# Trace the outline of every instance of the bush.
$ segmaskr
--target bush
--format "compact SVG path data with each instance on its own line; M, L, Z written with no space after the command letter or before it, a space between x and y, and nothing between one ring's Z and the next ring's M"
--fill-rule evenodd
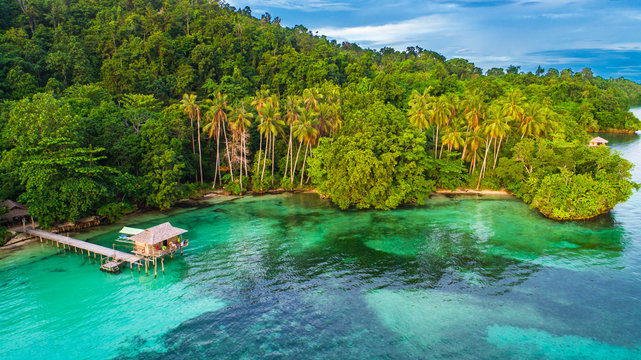
M111 223L115 222L125 215L134 211L136 208L127 203L120 202L118 203L111 203L107 204L98 209L98 213L101 217L105 217Z

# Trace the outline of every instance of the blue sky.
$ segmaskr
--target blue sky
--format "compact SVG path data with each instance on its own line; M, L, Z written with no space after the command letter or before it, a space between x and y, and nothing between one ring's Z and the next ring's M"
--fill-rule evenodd
M486 70L492 67L504 67L513 64L525 71L533 71L538 65L560 69L571 67L575 72L590 66L595 74L605 77L625 77L641 83L641 0L433 0L423 1L401 0L397 1L325 0L298 1L292 0L228 0L231 5L237 7L251 6L254 17L268 11L274 17L280 17L284 26L302 25L311 30L340 41L347 40L366 48L379 48L389 46L399 50L415 45L438 52L449 58L464 57Z

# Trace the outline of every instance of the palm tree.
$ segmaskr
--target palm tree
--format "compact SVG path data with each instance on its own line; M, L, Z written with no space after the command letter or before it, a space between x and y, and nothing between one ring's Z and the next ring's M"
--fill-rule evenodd
M321 100L323 96L316 88L308 88L303 91L303 102L306 110L318 111L318 107Z
M429 96L427 90L422 94L415 90L411 93L409 104L410 108L408 112L410 124L413 126L418 128L421 133L429 124L429 111L427 107L427 100Z
M470 163L470 167L469 172L472 173L476 170L475 169L478 157L478 151L482 142L484 141L484 139L479 128L476 128L471 131L467 137L465 146L469 149L468 153L466 154L466 158Z
M263 180L266 167L266 161L271 149L272 159L272 176L273 174L273 157L275 136L279 130L280 121L279 104L278 99L274 97L270 97L261 110L259 116L261 123L258 128L261 135L265 136L265 150L263 162L263 169L261 173L261 183ZM272 182L273 184L273 177Z
M509 133L511 129L508 123L510 118L506 117L502 116L508 112L506 103L502 106L497 106L490 108L490 117L486 126L490 136L494 138L494 156L493 169L495 168L500 150L503 140Z
M193 94L184 94L180 104L181 109L183 109L183 113L187 113L191 121L192 131L192 147L194 147L193 140L193 119L196 118L197 119L198 137L199 161L200 177L201 186L203 184L202 163L202 157L200 137L200 106L196 102L197 95Z
M502 115L505 111L504 109L498 106L491 106L489 112L489 116L483 127L483 131L486 136L485 142L486 144L485 154L483 159L483 163L480 171L477 186L477 190L480 186L481 181L484 177L487 164L487 158L489 150L491 147L493 141L495 145L494 150L494 167L495 167L498 154L498 149L496 145L496 141L499 137L502 140L509 130L509 126L504 121Z
M465 145L465 141L464 136L465 133L463 125L455 121L449 127L445 128L442 135L441 140L444 145L448 147L448 151L458 150Z
M296 96L288 96L286 100L285 111L284 117L289 125L289 140L287 153L286 160L285 170L283 178L286 178L290 167L292 172L293 170L293 125L299 120L300 116L300 105L301 99ZM293 185L293 180L291 182Z
M190 121L191 132L192 148L192 153L195 154L195 142L193 132L193 120L196 116L195 110L196 102L196 94L188 94L184 93L182 99L180 102L180 108L184 111L182 112L189 115Z
M333 136L337 130L339 130L342 126L342 108L340 104L340 98L337 103L332 103L330 110L330 122L331 126L330 135L333 141Z
M431 104L430 117L429 119L431 124L436 127L436 132L434 136L435 148L435 158L437 158L438 151L438 147L439 131L440 127L446 125L448 121L450 112L448 104L446 97L442 95L443 96L433 99Z
M297 123L294 130L297 138L300 144L295 163L296 167L298 160L298 156L300 152L301 145L305 144L305 151L304 158L301 170L301 178L300 185L302 188L304 176L304 172L308 150L310 150L313 143L315 143L318 133L316 126L318 114L310 110L305 110L301 112L301 118ZM292 180L294 175L292 172Z
M263 117L260 115L266 103L269 96L269 90L259 90L261 91L256 91L256 95L253 100L251 105L255 107L259 115L259 120L262 125ZM259 136L259 153L258 165L260 162L260 155L262 152L262 136Z
M230 110L227 104L227 96L217 92L213 99L208 101L208 110L207 114L208 124L202 129L208 133L209 138L216 137L217 146L216 151L216 164L213 188L216 184L216 174L217 174L222 186L222 178L220 172L220 155L219 151L220 141L220 132L222 127L224 136L227 155L231 177L232 182L233 180L233 171L225 125L227 121L227 111Z
M236 109L233 116L233 121L229 123L235 136L240 136L241 146L241 157L240 174L239 178L240 182L240 189L241 195L243 188L243 164L244 162L245 176L248 176L247 156L246 145L246 131L251 125L251 118L253 118L254 114L246 111L243 103L241 103L241 106Z
M524 110L520 125L521 139L522 139L526 136L538 136L545 130L548 120L547 113L546 109L542 107L539 103L529 103L524 106Z
M505 106L504 111L505 116L515 120L520 121L522 117L523 111L522 105L526 99L521 95L521 93L517 88L507 95L504 101Z
M479 92L475 92L471 93L468 92L466 95L466 99L464 102L464 114L467 124L466 133L470 134L477 129L479 125L482 121L485 115L485 105ZM463 150L462 156L465 160L467 148L468 143L467 140Z

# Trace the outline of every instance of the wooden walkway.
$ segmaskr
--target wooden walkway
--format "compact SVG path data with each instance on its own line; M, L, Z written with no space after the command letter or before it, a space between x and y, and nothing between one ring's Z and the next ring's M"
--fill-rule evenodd
M139 264L142 258L133 254L123 252L69 237L36 229L27 228L18 232L23 232L32 235L41 239L47 239L60 244L63 244L63 248L66 246L70 248L72 247L83 250L87 250L88 254L92 253L100 255L128 262L131 264Z

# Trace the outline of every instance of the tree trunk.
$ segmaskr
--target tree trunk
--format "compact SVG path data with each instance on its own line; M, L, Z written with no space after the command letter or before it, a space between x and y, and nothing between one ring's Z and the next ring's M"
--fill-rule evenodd
M242 135L241 133L240 156L239 174L240 188L239 194L242 195L243 189L243 163L244 153L243 140Z
M221 121L223 126L223 132L225 139L225 143L227 156L228 160L229 168L231 176L231 180L233 183L234 179L233 174L233 169L231 160L230 153L227 136L226 137L226 132L225 121Z
M198 129L197 128L198 134L199 162L200 176L200 180L202 186L203 183L203 179L202 160L201 144L200 139L200 111L198 111L197 125Z
M266 161L268 156L268 152L270 140L271 139L271 135L268 131L266 138L265 145L266 143L265 150L263 165L263 168L261 174L261 186L264 177L264 173L266 168Z
M301 180L300 185L302 188L303 184L304 175L305 165L306 159L309 146L309 141L306 147L303 164L302 163L301 176Z
M260 171L260 160L261 160L260 156L262 152L262 134L260 134L260 129L259 131L259 155L258 162L257 171ZM262 119L260 123L261 125L262 123Z
M503 138L502 136L499 141L496 154L494 160L493 169L495 169L498 159L498 155L499 155L502 142Z
M216 180L218 176L219 178L219 149L220 129L218 126L218 131L216 136L217 140L216 162L215 169L214 177L214 181L212 189L215 188L216 184ZM221 181L221 186L222 184L222 179Z
M275 145L274 147L275 141L275 135L272 135L272 146L271 150L272 160L271 168L272 176L272 187L274 184L274 152Z
M190 125L191 131L192 149L192 154L195 154L195 141L193 131L193 119L194 118L190 117Z
M286 161L285 170L284 174L283 179L287 177L287 173L289 168L289 164L290 156L292 145L292 125L290 122L290 134L288 146L288 151L286 157Z
M435 146L435 158L437 158L438 144L439 128L438 124L436 128Z
M247 160L246 141L246 133L244 129L243 132L243 146L244 158L245 176L249 177L248 176L248 172L247 168L248 168Z
M302 147L302 140L299 145L299 150L298 148L296 159L294 163L293 164L293 170L291 173L291 182L293 186L294 177L295 175L295 171L297 167L297 163L299 158L300 151Z
M467 142L469 131L469 126L468 124L466 129L465 136L465 142L463 150L461 159L463 159L464 161L465 157L467 148Z
M491 146L491 145L493 138L490 137L489 142L486 147L485 155L484 158L482 166L480 171L479 178L476 189L479 190L482 177L483 177L486 165L486 162L489 149Z

